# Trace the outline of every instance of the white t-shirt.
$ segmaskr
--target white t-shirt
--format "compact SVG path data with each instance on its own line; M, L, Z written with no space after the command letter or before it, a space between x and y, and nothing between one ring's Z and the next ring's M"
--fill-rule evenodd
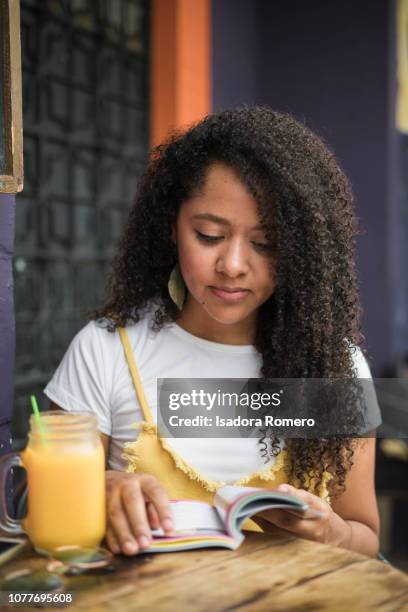
M122 456L124 442L137 439L138 431L130 426L135 422L144 420L132 381L119 334L109 332L99 323L91 321L75 336L54 375L44 390L48 398L65 410L92 412L96 415L99 430L111 437L110 452L108 463L110 469L125 470L126 464ZM159 332L151 330L153 306L140 321L127 327L128 336L147 400L156 423L157 421L157 378L256 378L260 377L261 356L253 346L227 345L210 341L194 336L175 323L166 324ZM270 466L273 459L266 465L257 438L171 438L166 441L195 469L209 479L230 483ZM369 367L360 349L355 349L352 354L358 377L371 378Z

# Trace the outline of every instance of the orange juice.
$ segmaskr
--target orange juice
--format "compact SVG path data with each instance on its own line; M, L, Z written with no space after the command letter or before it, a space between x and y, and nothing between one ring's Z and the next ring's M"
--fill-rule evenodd
M68 427L69 414L54 414L52 425L47 424L50 419L44 418L44 436L37 431L34 436L31 432L29 444L21 454L23 466L27 471L28 497L28 509L26 518L22 520L22 525L35 548L49 550L58 546L68 545L95 546L99 544L104 536L106 524L104 451L96 428L83 427L83 423Z

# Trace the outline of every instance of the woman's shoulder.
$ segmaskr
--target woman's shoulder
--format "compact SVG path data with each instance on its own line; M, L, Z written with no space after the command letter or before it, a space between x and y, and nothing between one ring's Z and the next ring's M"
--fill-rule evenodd
M349 348L352 360L353 369L357 378L370 378L372 377L369 365L367 360L361 347L352 343L349 343Z
M113 323L113 321L107 318L102 318L89 321L73 337L68 348L67 353L74 354L81 354L85 356L90 354L94 355L97 353L101 356L106 356L107 359L113 358L117 350L121 350L121 343L119 334ZM126 326L126 329L130 338L134 337L138 338L139 343L151 333L151 326L156 306L151 303L141 312L139 320Z

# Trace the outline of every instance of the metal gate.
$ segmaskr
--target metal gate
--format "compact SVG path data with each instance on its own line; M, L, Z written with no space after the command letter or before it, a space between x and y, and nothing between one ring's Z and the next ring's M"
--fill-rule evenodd
M24 191L17 197L15 258L14 263L17 350L16 365L16 396L12 430L17 443L27 435L30 393L36 393L43 408L48 402L42 392L74 335L86 323L85 310L99 305L104 290L109 265L147 154L148 142L148 0L23 0L21 4L25 182Z

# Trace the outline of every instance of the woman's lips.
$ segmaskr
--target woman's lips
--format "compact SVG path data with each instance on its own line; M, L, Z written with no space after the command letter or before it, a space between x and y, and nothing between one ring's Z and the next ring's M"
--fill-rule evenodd
M215 287L210 286L210 288L214 295L227 302L237 302L243 299L249 294L249 290L239 290L235 291L222 289Z

